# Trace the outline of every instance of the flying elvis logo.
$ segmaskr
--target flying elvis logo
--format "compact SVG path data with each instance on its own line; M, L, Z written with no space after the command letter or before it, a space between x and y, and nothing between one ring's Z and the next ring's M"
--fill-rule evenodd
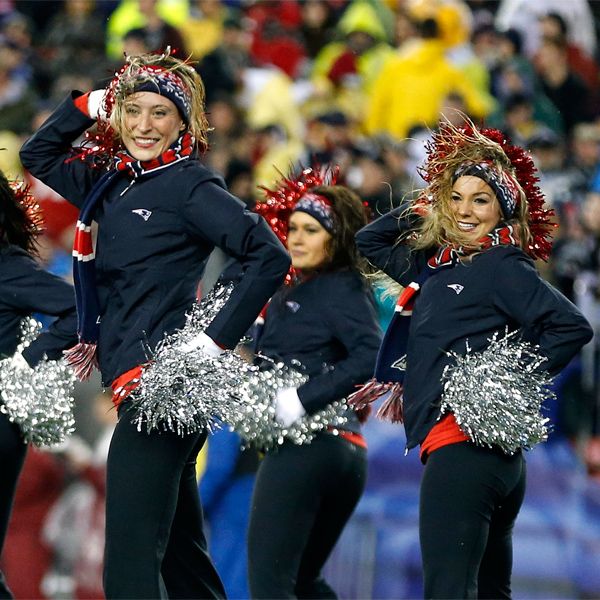
M461 292L464 288L465 287L459 284L448 284L447 287L453 290L457 295L461 293Z
M148 221L148 220L152 213L152 211L145 209L141 208L143 209L133 209L131 212L140 216L145 220L143 221Z

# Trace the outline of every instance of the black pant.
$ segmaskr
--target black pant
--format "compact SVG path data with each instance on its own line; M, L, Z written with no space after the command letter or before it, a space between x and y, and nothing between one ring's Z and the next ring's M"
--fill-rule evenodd
M321 570L360 498L366 481L367 463L365 450L341 438L328 434L320 434L310 444L299 446L288 442L266 456L259 467L254 491L248 541L249 581L252 598L270 599L299 598L337 598L336 594L321 577Z
M433 452L428 459L421 484L419 525L424 577L424 598L449 599L503 599L511 597L512 545L512 530L525 495L526 469L525 460L520 452L511 457L498 450L479 447L468 441L443 447Z
M27 446L22 439L18 426L10 422L4 414L0 413L0 536L0 555L2 551L8 527L18 479L23 466L27 450ZM13 597L9 590L2 574L0 572L0 598L4 599Z
M133 414L126 403L120 409L120 418L112 438L108 459L107 472L106 540L104 574L105 593L107 598L187 598L225 598L225 593L221 581L208 555L206 541L203 530L203 519L195 475L196 457L206 438L206 432L181 437L171 432L138 432L132 422Z

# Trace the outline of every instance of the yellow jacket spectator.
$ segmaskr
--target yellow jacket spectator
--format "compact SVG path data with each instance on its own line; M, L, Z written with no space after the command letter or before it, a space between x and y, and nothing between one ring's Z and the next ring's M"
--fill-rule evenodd
M223 24L230 12L221 0L193 0L190 4L190 16L179 27L185 41L186 48L194 60L200 59L221 44L223 35Z
M177 28L187 19L189 11L188 0L122 0L111 14L107 23L107 56L112 59L118 60L122 58L122 38L129 30L143 28L147 25L147 20L139 5L155 5L156 13L167 23Z
M458 95L463 99L467 112L472 118L479 119L485 117L495 106L495 101L491 95L478 89L461 70L456 67L445 57L445 45L437 36L437 24L433 19L427 19L420 25L422 38L407 43L397 56L387 62L374 84L369 100L364 127L369 135L387 133L397 139L404 139L412 127L419 126L434 127L438 121L444 100L451 94Z
M311 77L316 90L328 106L334 105L356 118L362 118L365 98L369 93L373 84L384 65L395 53L386 40L386 32L373 5L366 0L355 0L345 11L337 27L341 39L326 45L316 57Z

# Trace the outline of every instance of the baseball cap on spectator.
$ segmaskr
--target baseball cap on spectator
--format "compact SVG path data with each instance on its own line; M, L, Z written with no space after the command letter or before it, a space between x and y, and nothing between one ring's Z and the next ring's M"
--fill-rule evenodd
M547 149L554 148L561 145L562 140L560 136L551 129L544 127L535 132L526 142L527 147L531 149L537 148L542 149Z

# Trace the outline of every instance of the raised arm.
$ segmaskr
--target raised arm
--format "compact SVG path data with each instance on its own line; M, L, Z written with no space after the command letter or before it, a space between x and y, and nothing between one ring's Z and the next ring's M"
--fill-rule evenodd
M398 242L399 238L417 226L419 217L415 216L408 219L400 215L406 210L406 206L401 206L380 217L368 225L359 230L355 237L356 244L360 253L368 259L370 263L404 286L413 281L420 270L425 267L426 259L424 252L416 252L405 242Z
M92 169L79 160L73 160L72 145L95 122L75 106L74 100L80 93L75 91L71 96L67 97L37 131L25 142L20 152L21 162L28 171L73 204L80 207L95 180L103 173L97 169Z

